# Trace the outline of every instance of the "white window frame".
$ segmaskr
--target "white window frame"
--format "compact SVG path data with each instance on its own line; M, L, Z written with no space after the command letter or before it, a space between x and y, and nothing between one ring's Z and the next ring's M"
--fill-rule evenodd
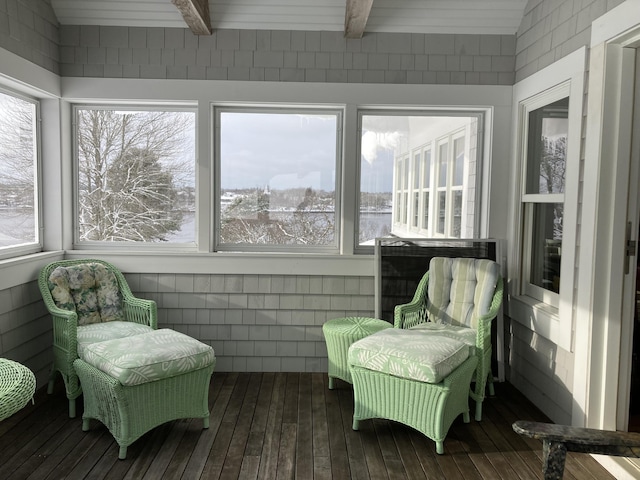
M576 255L575 248L578 229L580 154L586 49L582 47L562 59L520 82L514 86L513 107L514 142L512 148L512 156L515 160L515 167L512 174L512 210L510 215L512 228L510 235L511 260L509 264L510 290L509 314L512 319L522 324L568 351L572 351L572 337L574 318L573 307L575 300L575 269ZM523 174L526 158L526 143L529 112L567 96L569 97L568 131L564 202L563 231L561 269L561 281L558 295L545 289L540 299L533 296L530 287L524 285L526 259L530 252L524 250L526 230L523 203L524 195ZM527 196L527 200L536 200L536 196Z
M213 144L213 167L214 177L212 183L214 187L213 210L213 252L221 252L302 253L315 253L338 254L342 234L341 223L342 201L342 149L344 129L344 110L332 106L278 105L257 103L250 106L229 104L212 104ZM334 193L335 197L334 210L334 239L330 245L288 245L258 244L240 244L222 243L220 239L221 198L221 154L220 150L221 140L220 115L225 112L262 113L325 115L336 115L336 162L334 166Z
M527 177L527 162L529 121L530 113L538 109L570 96L571 90L570 82L566 81L543 92L521 102L520 106L521 114L520 130L522 145L522 195L521 202L523 210L522 267L522 293L558 309L560 301L560 294L532 283L528 280L531 278L533 249L531 243L534 225L533 226L534 209L536 205L551 204L565 204L565 193L526 193ZM569 170L567 167L565 177L565 185L568 179ZM567 245L564 241L564 220L563 223L563 244ZM569 163L569 154L567 153L566 163ZM567 250L562 248L563 253ZM575 130L571 133L576 134Z
M118 102L77 103L71 104L71 109L73 161L73 249L81 251L98 249L107 251L134 250L196 252L198 239L198 212L200 208L198 189L197 147L198 143L198 112L195 104L185 103L176 103L168 104L156 102L152 103L116 101ZM196 165L194 165L194 182L196 202L194 241L185 243L173 242L123 241L116 242L100 241L81 241L79 237L80 228L79 223L79 166L77 136L77 111L83 109L100 109L129 111L176 111L193 112L195 116L194 146L196 150Z
M39 99L0 85L0 93L17 98L34 105L34 142L35 140L34 151L35 158L34 165L34 217L35 241L17 245L0 248L0 260L22 256L42 251L43 247L42 227L43 223L42 214L42 173L41 146L42 142L41 123L41 103Z

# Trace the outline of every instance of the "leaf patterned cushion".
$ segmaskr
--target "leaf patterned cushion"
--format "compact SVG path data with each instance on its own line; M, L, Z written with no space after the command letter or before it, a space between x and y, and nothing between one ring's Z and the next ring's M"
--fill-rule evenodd
M83 325L104 322L124 320L121 297L117 280L114 273L110 271L102 264L93 262L64 267L60 266L52 271L48 280L48 285L55 303L60 308L77 312L78 317L78 324Z
M393 328L380 331L354 343L349 347L348 358L349 364L399 377L427 383L439 383L469 357L469 346L457 339L433 335L414 330Z
M427 309L429 318L432 322L458 325L477 328L477 319L489 311L499 276L499 265L493 261L484 259L435 257L430 260L429 271L428 298L429 302Z
M150 326L126 321L110 321L112 322L90 324L77 327L77 348L78 356L85 361L84 351L86 346L94 343L131 336L154 331Z
M409 330L413 330L435 335L451 338L461 341L470 347L470 355L475 355L476 349L477 333L476 329L461 326L441 324L442 323L426 322L410 328Z
M84 348L85 361L119 381L122 385L132 386L175 376L208 366L214 361L215 357L212 347L179 332L169 329L159 329L151 332L119 339L114 339L88 345Z

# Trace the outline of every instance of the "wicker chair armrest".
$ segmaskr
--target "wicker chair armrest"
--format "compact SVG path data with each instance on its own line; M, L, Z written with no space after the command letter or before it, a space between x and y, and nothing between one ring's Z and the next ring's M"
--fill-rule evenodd
M138 298L129 293L128 295L123 295L123 305L126 321L147 325L154 329L157 329L158 321L157 306L155 301L151 300Z
M420 281L417 287L412 300L408 303L396 305L394 309L394 328L409 328L427 320L426 317L426 302L429 277L429 272L427 271Z
M77 357L77 336L78 320L76 312L61 309L56 307L55 311L49 310L52 320L54 343L55 347L66 352L65 354L71 361Z

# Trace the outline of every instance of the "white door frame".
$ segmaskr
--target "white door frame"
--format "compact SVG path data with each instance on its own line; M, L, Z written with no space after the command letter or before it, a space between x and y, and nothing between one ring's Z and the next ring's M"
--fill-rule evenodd
M579 277L576 308L575 372L587 372L583 375L574 374L574 392L573 424L603 429L616 430L617 418L621 353L629 354L626 348L621 349L624 288L624 256L629 184L631 132L631 104L629 96L632 91L633 67L635 60L635 48L640 42L640 0L628 0L593 22L589 68L588 101L586 122L583 188L582 209L579 243ZM598 460L619 478L636 478L640 472L640 465L637 461L616 457L597 456Z

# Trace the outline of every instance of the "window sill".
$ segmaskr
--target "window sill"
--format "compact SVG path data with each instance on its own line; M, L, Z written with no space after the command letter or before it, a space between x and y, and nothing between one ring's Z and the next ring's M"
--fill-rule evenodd
M320 275L353 276L375 276L375 255L355 255L247 252L243 253L222 252L210 253L159 251L155 252L100 250L74 250L66 252L65 258L85 258L96 257L113 263L128 273L220 274Z

